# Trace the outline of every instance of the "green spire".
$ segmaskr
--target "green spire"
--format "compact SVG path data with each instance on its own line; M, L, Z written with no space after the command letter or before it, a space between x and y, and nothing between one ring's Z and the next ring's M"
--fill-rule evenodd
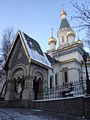
M65 28L70 28L70 26L66 18L64 19L62 19L60 27L60 29Z

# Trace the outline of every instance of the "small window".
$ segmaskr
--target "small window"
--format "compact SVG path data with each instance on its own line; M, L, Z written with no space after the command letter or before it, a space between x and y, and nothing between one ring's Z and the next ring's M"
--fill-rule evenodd
M63 83L67 83L68 81L68 76L69 78L68 73L68 68L66 67L62 69L62 75Z
M59 85L58 84L57 77L57 72L55 75L55 86Z
M53 76L51 76L50 79L50 90L52 88Z
M78 72L79 80L81 80L81 72L79 68L78 67Z
M62 35L62 44L64 41L64 37Z
M64 72L65 79L65 83L68 82L67 77L67 71Z

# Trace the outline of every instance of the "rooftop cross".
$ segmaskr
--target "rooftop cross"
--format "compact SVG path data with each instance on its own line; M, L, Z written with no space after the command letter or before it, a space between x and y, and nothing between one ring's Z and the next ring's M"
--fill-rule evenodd
M79 40L79 34L80 30L77 30L77 36Z
M64 7L63 0L60 0L60 4L63 11Z
M51 30L51 37L53 37L53 28L51 28L52 32Z

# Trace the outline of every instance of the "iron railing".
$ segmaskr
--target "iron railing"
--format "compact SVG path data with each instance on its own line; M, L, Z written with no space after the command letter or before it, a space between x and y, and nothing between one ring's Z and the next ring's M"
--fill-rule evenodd
M42 90L39 91L38 96L37 98L39 99L37 100L46 99L59 98L66 97L74 96L72 97L84 95L86 94L86 81L85 80L79 81L80 80L76 81L64 84L61 85L56 87L52 87L50 90L50 88L46 88ZM30 98L31 96L33 100L34 98L34 92L32 89L32 92L30 96Z

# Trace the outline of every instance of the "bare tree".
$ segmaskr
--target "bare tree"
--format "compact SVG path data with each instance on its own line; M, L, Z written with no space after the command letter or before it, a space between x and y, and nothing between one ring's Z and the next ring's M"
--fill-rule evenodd
M82 29L90 27L90 2L86 2L85 4L81 4L81 6L76 2L72 4L75 9L75 13L77 14L73 14L75 15L71 18L76 19L79 21L79 25L75 27L78 27Z
M90 53L90 27L88 27L87 30L86 35L86 39L84 39L86 45L88 45L89 51Z
M2 39L1 46L2 44L0 51L0 66L1 68L6 59L9 51L11 47L13 38L14 36L13 28L8 28L4 30L3 31Z
M79 28L79 30L87 29L85 30L87 30L86 35L86 37L84 41L85 43L88 47L90 50L90 2L86 2L85 4L81 4L81 6L76 2L72 4L75 10L76 15L75 13L72 18L72 19L76 19L78 21L78 25L74 26L77 28Z

